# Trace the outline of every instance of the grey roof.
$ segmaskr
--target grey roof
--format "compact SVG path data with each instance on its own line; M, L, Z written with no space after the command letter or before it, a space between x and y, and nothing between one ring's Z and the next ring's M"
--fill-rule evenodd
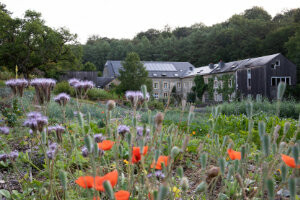
M99 87L103 87L109 83L114 80L114 78L108 77L97 77L97 79L96 86Z
M225 63L224 62L224 67L219 67L219 64L215 64L215 68L214 69L211 73L217 73L232 72L238 70L236 69L250 68L248 67L262 66L267 64L279 55L281 54L279 53L271 55L270 55L254 58L250 58L242 60L237 61L233 61Z
M150 77L184 77L188 75L193 71L195 67L191 64L188 62L177 62L157 61L141 61L147 69L149 78ZM105 67L107 67L109 77L116 77L120 76L119 71L122 67L121 61L114 61L110 60L106 62Z

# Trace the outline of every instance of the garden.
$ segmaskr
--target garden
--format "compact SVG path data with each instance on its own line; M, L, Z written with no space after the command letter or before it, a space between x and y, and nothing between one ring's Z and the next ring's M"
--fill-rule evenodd
M300 189L300 163L299 159L300 135L299 103L283 100L285 86L282 82L278 87L277 101L271 102L260 99L248 99L241 102L226 103L206 108L204 112L197 112L197 108L183 100L178 107L170 106L171 100L170 95L161 109L150 109L152 103L147 88L143 85L139 91L126 91L126 106L120 105L113 94L96 91L93 82L71 79L62 86L53 79L37 78L30 81L23 79L10 79L0 89L0 106L1 110L0 133L0 199L42 199L53 200L78 199L82 200L95 199L127 200L142 199L154 200L171 199L193 200L204 199L236 199L299 199ZM107 101L98 101L97 93Z

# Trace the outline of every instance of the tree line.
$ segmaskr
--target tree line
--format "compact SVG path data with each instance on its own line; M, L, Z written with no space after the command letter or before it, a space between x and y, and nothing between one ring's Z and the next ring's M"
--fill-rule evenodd
M167 26L162 30L151 29L139 33L132 39L113 39L94 35L84 44L77 43L77 34L72 34L64 28L54 29L45 25L40 13L28 10L22 19L12 17L10 12L6 10L5 5L0 3L0 66L4 66L13 72L17 64L20 72L27 76L33 73L41 74L47 77L56 77L68 70L93 70L102 71L106 60L124 60L129 52L135 52L139 55L141 60L162 61L187 61L198 67L222 60L226 62L236 60L272 54L280 52L298 66L298 84L300 80L300 8L288 10L282 12L273 17L261 7L255 7L246 10L240 14L236 14L224 22L209 26L200 23L187 27L179 27L172 29Z

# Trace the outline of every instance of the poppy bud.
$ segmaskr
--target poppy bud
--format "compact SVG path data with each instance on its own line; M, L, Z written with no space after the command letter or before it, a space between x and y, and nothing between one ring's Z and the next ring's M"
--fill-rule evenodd
M268 179L266 180L267 188L268 196L270 200L274 200L275 195L274 194L274 183L272 179Z
M296 195L296 182L294 178L290 178L288 181L288 185L290 193L290 199L295 199Z
M111 100L110 99L107 103L107 110L110 111L114 109L116 105L115 101Z
M42 131L41 134L42 138L41 136L42 140L42 144L44 144L45 145L47 140L46 137L47 139L46 135L46 131Z
M189 188L189 182L187 177L182 177L180 183L181 187L183 191L187 191Z
M183 167L181 166L180 165L177 169L178 176L181 178L182 178L184 174Z
M68 183L67 178L67 173L66 172L61 170L59 173L59 177L61 181L63 188L64 191L68 190L67 189L67 181Z
M243 146L241 148L241 159L244 160L245 160L246 154L246 148L247 147Z
M298 147L295 145L292 149L292 154L296 164L297 166L298 162L299 154Z
M104 181L103 185L106 193L108 195L109 199L113 200L114 198L114 193L111 185L109 181L105 180L107 181Z
M162 125L162 123L164 119L164 114L160 112L156 114L155 119L156 126Z
M285 182L286 181L287 173L287 168L285 164L282 164L281 166L281 170L280 168L281 172L282 182Z
M232 166L230 166L227 174L227 179L230 179L231 177L234 173L234 167Z
M205 182L201 182L196 188L196 193L200 193L204 191L205 191L206 187L206 183Z
M253 109L253 103L250 101L249 100L246 104L246 111L248 118L251 118L252 117Z
M270 139L269 135L265 134L263 138L263 148L265 156L269 156L270 152L269 153L270 145Z
M87 148L90 154L91 152L92 154L93 147L93 143L91 137L88 135L86 135L84 139L85 145Z
M176 146L174 146L171 151L171 158L173 159L180 153L180 149Z
M284 125L284 134L288 134L287 133L289 129L291 124L288 122L287 121Z
M223 158L219 158L219 164L221 171L222 175L224 175L225 171L225 159Z
M159 189L158 196L157 200L162 200L166 198L169 192L169 188L167 186L163 185L161 185Z
M205 153L201 155L201 161L200 159L201 165L201 167L204 171L206 169L207 157L207 153L206 155Z
M265 125L266 126L264 122L263 121L259 121L258 126L260 139L263 140L263 136L265 133L265 127L266 129Z
M277 93L277 100L281 101L286 88L286 84L282 82L280 82L278 86Z

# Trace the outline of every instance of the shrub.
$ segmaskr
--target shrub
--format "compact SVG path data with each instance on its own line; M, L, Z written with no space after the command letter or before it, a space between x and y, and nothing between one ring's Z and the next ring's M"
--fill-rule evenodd
M149 101L148 105L149 109L153 110L157 109L155 110L163 110L164 109L164 105L163 102L161 102L157 100L152 100L154 101Z
M117 98L115 94L110 92L108 92L102 89L93 88L88 91L87 95L90 100L100 100L115 99Z
M0 80L0 87L5 87L6 86L5 81Z
M57 83L53 91L55 93L53 94L58 94L63 92L68 94L72 96L76 95L75 94L75 92L74 88L71 87L67 81L63 81L58 83Z

